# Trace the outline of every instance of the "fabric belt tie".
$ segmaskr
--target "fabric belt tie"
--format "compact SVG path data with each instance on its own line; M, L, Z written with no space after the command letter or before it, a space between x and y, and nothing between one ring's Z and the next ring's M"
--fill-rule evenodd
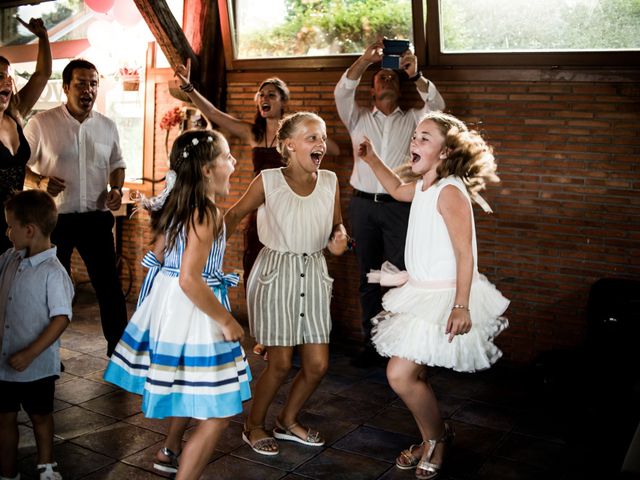
M425 281L416 280L410 277L407 271L402 270L386 260L382 265L380 270L372 270L366 274L368 279L368 283L378 283L384 287L397 287L402 286L407 283L417 288L430 289L443 289L456 288L456 279L431 280ZM472 282L476 281L480 278L477 271L473 273Z
M374 201L376 203L399 202L390 195L386 193L371 193L365 192L355 189L354 190L354 196Z
M139 307L150 291L155 278L160 271L166 272L170 276L175 277L179 276L179 268L163 266L159 261L153 252L149 251L145 255L142 260L141 264L149 269L141 287L140 293L137 305ZM239 275L234 273L224 274L220 271L216 271L211 273L203 273L202 276L205 280L208 286L212 288L215 287L219 288L222 292L223 305L230 311L230 304L228 298L228 288L237 286L240 279Z

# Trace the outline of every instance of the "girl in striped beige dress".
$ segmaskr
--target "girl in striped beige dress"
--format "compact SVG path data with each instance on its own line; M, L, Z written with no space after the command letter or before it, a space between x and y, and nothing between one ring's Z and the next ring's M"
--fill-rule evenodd
M311 396L327 370L329 354L328 345L331 327L330 306L333 279L329 275L322 250L326 247L333 255L341 255L347 248L348 237L342 222L337 178L334 173L319 168L326 149L326 130L324 121L313 113L300 112L283 118L277 133L277 147L286 163L286 167L264 170L253 181L244 195L225 215L228 237L233 232L241 219L256 209L259 240L265 245L259 254L247 282L247 297L250 328L257 341L269 347L269 362L255 385L253 404L246 420L242 438L256 452L265 455L278 454L277 439L293 441L311 446L322 446L324 441L319 432L298 424L297 416L306 400ZM270 404L291 369L293 350L297 345L302 363L283 409L277 417L272 437L265 429L265 419Z

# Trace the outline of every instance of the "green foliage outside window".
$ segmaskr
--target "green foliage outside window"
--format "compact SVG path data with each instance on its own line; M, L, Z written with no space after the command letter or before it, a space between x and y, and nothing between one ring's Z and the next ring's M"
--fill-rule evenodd
M442 52L447 53L466 52L608 50L640 49L640 0L467 0L440 0Z
M286 14L283 23L272 28L245 34L240 30L238 41L238 58L317 55L326 55L360 53L380 35L392 38L405 38L412 39L412 13L410 0L285 0ZM250 2L245 3L250 9Z

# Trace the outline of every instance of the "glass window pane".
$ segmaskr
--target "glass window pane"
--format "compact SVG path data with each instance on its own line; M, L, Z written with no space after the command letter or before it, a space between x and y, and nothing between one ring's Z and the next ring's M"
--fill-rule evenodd
M46 2L36 5L31 5L16 7L11 7L0 10L0 46L21 45L37 41L34 35L17 22L14 17L16 15L28 22L30 18L42 18L49 33L49 37L52 42L66 40L72 40L86 38L87 21L91 19L94 15L92 11L86 7L83 0L60 0L58 1Z
M260 0L235 0L234 5L234 14L236 58L241 59L273 57L308 56L318 56L359 53L380 34L389 38L413 39L411 0Z
M619 51L640 49L640 0L634 0L464 0L440 0L441 52L446 53L516 52L581 51Z

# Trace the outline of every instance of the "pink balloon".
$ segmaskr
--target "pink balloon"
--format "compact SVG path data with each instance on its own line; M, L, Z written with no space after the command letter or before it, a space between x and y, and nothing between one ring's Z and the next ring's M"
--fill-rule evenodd
M133 0L115 0L112 13L117 22L124 26L129 27L136 25L142 18L140 13Z
M98 13L105 13L109 11L113 7L115 0L85 0L85 5L92 10Z

